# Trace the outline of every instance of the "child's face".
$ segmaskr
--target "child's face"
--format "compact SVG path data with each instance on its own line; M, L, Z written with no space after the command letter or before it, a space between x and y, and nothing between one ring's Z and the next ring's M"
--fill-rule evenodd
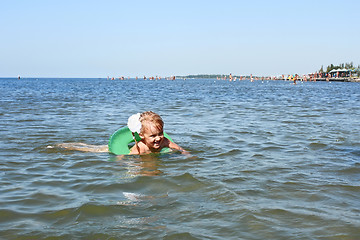
M142 138L142 139L149 149L154 150L160 150L161 148L164 137L163 133L163 129L159 129L154 126L155 125L149 124L144 128L144 129L140 135Z

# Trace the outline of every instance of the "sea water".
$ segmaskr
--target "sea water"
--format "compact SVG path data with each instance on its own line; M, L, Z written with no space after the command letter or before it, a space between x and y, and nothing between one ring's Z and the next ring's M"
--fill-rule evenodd
M240 81L232 82L210 79L166 81L83 79L0 79L0 239L360 239L360 83L300 82L296 85L285 81ZM82 143L96 145L106 145L111 134L119 128L125 126L130 115L149 110L159 113L165 122L165 130L176 142L192 154L186 155L175 152L170 154L120 157L107 153L72 151L56 147L60 143Z

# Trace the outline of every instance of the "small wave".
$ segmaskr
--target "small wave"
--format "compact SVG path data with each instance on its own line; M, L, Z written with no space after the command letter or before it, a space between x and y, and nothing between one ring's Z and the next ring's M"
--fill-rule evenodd
M286 149L284 147L276 146L266 146L268 147L264 147L260 150L263 151L278 151Z
M4 222L5 223L10 221L14 221L15 220L23 217L27 215L20 212L12 210L3 209L1 210L0 211L0 223Z
M314 150L318 150L323 149L327 147L328 147L328 145L323 143L318 142L315 142L311 143L307 146L311 149Z
M91 218L102 217L106 217L106 218L122 214L128 214L132 211L126 206L120 206L116 204L114 205L100 205L89 203L85 203L78 207L68 208L52 211L44 211L38 214L39 218L45 221L50 221L55 223L53 224L58 224L62 223L65 224L68 222L76 222L87 221Z
M183 192L189 192L197 190L202 188L207 185L189 173L188 173L181 174L183 175L173 177L170 179L168 180L171 182L175 189L176 190Z
M166 234L163 239L166 240L173 240L184 239L195 240L199 240L203 238L197 238L195 237L191 234L187 232L184 233L180 233Z
M352 166L353 167L348 167L342 168L337 170L337 172L345 175L355 175L360 174L360 167Z
M337 191L348 191L346 192L351 193L358 194L360 191L360 185L354 185L336 184L326 184L321 186L324 188L333 189Z
M243 152L239 149L232 149L226 152L224 152L214 156L215 157L222 157L235 156Z

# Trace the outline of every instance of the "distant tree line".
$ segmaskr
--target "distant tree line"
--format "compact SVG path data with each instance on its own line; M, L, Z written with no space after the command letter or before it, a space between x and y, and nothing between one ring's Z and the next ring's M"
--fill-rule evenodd
M334 69L344 69L342 68L354 70L356 68L353 63L354 62L349 62L351 63L342 63L338 65L334 65L332 64L328 66L327 65L326 72L329 72ZM323 67L322 65L319 71L321 73L325 72L324 71ZM357 69L360 69L360 65L358 65Z

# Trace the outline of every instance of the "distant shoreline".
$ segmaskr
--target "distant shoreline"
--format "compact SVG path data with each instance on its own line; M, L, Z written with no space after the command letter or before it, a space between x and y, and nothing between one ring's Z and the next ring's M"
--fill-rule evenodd
M16 77L0 77L0 81L3 80L12 80L16 81L23 80L51 79L51 80L62 79L66 79L70 80L73 79L94 80L117 81L131 80L138 81L140 80L145 81L157 81L156 79L154 80L148 79L144 80L141 78L137 79L133 77L127 78L123 80L119 79L109 80L105 77L101 78L91 77L24 77L19 79ZM200 79L206 80L208 79L222 81L229 81L229 78L225 78L227 75L213 75L208 77L202 76L195 76L189 75L191 76L176 76L176 80ZM337 78L317 78L306 81L312 82L317 81L344 82L360 82L360 78L352 77L341 77ZM280 77L276 78L266 77L257 77L253 76L253 81L265 81L263 80L270 81L268 80L277 81L292 81L285 78ZM234 81L240 81L251 80L251 76L242 76L241 80L239 76L234 76ZM164 80L173 81L166 78L162 78L159 80ZM298 81L302 81L300 78Z

